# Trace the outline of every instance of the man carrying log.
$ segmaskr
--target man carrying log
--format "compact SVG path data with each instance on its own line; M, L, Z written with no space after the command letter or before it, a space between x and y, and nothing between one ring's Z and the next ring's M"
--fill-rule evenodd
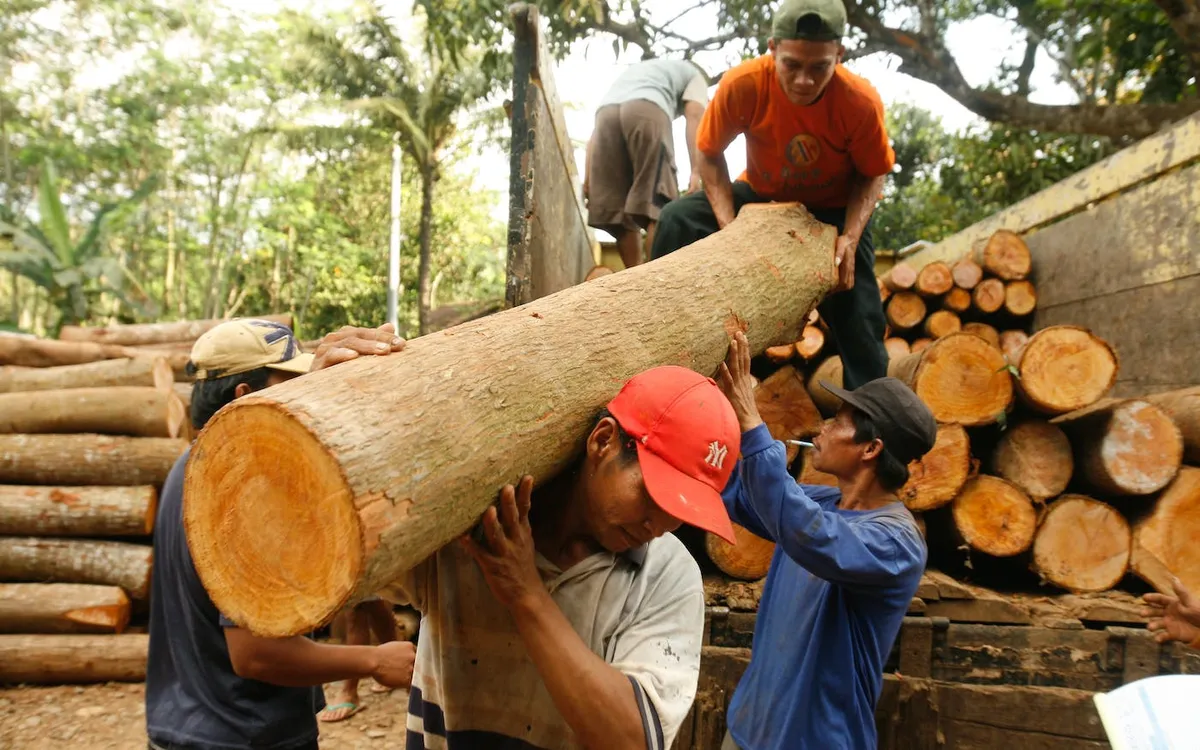
M155 533L146 690L146 718L150 749L223 748L317 749L316 713L325 705L322 683L370 676L383 685L401 686L409 684L416 652L409 642L390 642L376 647L322 645L301 636L285 639L260 638L223 617L213 604L199 578L188 546L183 523L183 480L190 449L174 464L161 493ZM219 409L238 397L359 356L399 351L404 344L387 325L378 329L346 328L325 338L315 354L303 354L289 327L269 321L235 319L204 333L192 350L191 361L197 380L191 404L192 423L198 432ZM264 535L278 531L264 527Z
M927 550L914 518L894 494L908 479L907 463L932 450L937 426L929 409L899 379L881 378L849 391L821 383L844 403L813 441L812 468L836 476L839 487L799 485L788 475L785 446L772 440L758 413L750 371L750 351L744 334L737 333L721 371L722 385L736 412L742 432L742 457L723 496L732 520L777 545L766 580L756 622L751 661L731 701L723 750L858 750L877 746L873 712L881 689L883 668L924 568Z
M532 495L532 477L502 490L498 504L483 515L480 531L444 548L395 583L396 592L424 613L408 715L408 750L429 748L662 749L669 748L692 703L697 687L704 615L704 594L698 565L671 531L686 522L733 541L733 530L720 498L740 448L737 419L714 381L682 367L658 367L631 378L587 431L578 464Z
M874 249L870 219L895 158L885 130L882 102L872 85L841 66L847 18L842 0L783 0L774 16L768 54L746 62L726 72L702 120L697 139L698 164L705 191L687 195L663 208L652 248L652 258L660 258L726 227L745 204L770 201L796 201L805 205L819 221L836 227L837 290L820 305L821 316L829 325L844 363L844 383L851 389L886 374L888 358L883 344L885 321L874 271ZM746 136L747 170L732 182L723 152L738 135Z

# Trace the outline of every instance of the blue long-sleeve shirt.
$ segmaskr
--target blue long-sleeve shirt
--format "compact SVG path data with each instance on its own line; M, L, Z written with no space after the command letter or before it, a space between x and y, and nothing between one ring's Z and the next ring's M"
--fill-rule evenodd
M772 439L764 425L742 435L742 457L723 495L731 520L777 544L759 606L750 665L738 686L728 712L728 726L735 743L744 750L872 750L876 745L874 710L881 689L884 664L924 569L928 550L911 514L900 502L868 512L838 509L841 492L835 487L800 485L788 474L785 447Z

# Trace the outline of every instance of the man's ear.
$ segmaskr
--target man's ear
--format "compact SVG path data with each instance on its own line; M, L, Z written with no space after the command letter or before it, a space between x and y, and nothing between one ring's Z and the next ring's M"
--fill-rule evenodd
M252 388L248 383L243 382L235 386L234 397L236 398L240 398L252 392Z
M769 38L767 44L768 50L773 53L776 48L776 42L774 38Z
M839 44L835 64L839 64L843 61L846 50L844 44Z
M883 444L881 440L877 438L868 442L862 446L862 456L863 460L871 460L879 458L883 450Z
M591 460L600 460L615 448L619 450L617 424L613 417L605 417L597 422L588 438L587 445L587 457Z

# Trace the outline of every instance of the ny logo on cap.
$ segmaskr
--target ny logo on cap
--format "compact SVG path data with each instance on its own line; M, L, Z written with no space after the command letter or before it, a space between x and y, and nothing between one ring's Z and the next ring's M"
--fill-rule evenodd
M714 441L707 446L709 451L705 461L706 464L719 470L723 468L723 464L728 452L727 447L722 445L718 441Z

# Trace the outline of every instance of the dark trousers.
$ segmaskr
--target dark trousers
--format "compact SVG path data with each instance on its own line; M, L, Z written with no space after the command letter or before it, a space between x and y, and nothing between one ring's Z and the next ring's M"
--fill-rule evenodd
M888 358L883 344L885 320L874 270L874 247L870 220L858 242L855 265L855 281L852 289L831 295L819 305L820 314L829 326L843 363L844 373L844 387L852 389L886 375ZM706 195L698 190L669 203L662 209L651 251L651 259L657 259L718 231L716 219ZM766 202L744 182L737 181L732 184L735 214L746 204ZM817 220L835 226L840 234L845 226L845 209L809 209Z

